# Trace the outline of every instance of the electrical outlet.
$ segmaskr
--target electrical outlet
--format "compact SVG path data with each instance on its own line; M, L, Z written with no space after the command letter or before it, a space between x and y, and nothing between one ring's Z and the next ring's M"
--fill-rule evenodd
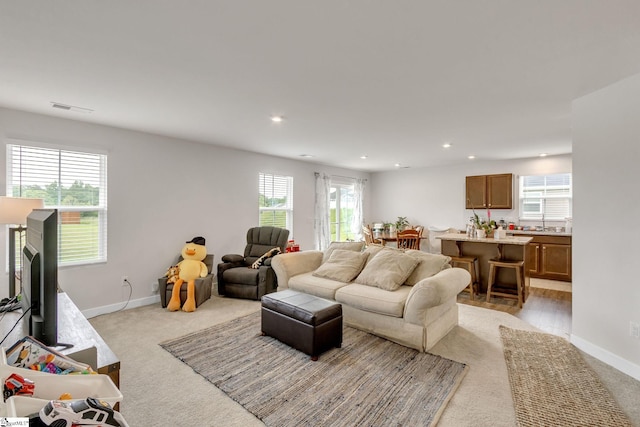
M159 285L157 281L155 281L151 283L151 292L153 293L157 293L159 289Z
M128 276L122 276L121 281L122 286L129 286L128 280Z
M640 324L632 321L630 321L630 332L629 330L630 336L631 336L635 338L640 338Z

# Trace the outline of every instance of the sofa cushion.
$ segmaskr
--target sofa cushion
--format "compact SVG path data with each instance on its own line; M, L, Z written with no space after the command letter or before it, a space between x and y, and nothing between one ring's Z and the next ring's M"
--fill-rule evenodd
M336 291L335 300L343 304L365 311L395 317L403 317L405 302L412 287L407 286L400 286L400 288L394 291L388 291L375 287L364 285L354 283L340 288Z
M374 258L375 255L382 251L388 251L405 252L403 251L405 250L392 247L388 247L380 244L370 244L365 248L363 252L369 254L368 258L365 264L369 262L370 260Z
M314 276L321 277L343 282L351 282L361 271L369 254L350 250L336 249L332 251L330 258L316 269L313 273Z
M312 272L308 272L291 277L288 283L288 288L301 292L317 296L322 298L334 300L336 291L340 288L348 285L348 283L333 280L314 276Z
M443 255L427 253L417 250L406 250L406 254L419 260L420 262L407 279L404 284L412 286L424 278L433 276L442 270L450 267L450 263L451 257Z
M364 242L331 242L328 248L324 252L323 258L323 262L326 262L330 257L333 251L337 249L354 251L358 252L362 252L363 248L364 248L365 244Z
M363 285L374 286L389 291L393 291L399 288L405 281L413 271L419 262L417 258L408 255L402 252L387 250L380 250L366 265L360 274L355 278L355 282Z

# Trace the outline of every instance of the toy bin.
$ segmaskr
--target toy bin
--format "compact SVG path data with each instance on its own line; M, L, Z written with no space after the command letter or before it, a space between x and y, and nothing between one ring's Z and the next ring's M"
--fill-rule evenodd
M68 393L75 399L82 399L88 397L93 397L101 399L113 406L122 400L123 396L109 376L101 374L71 375L59 375L49 374L33 376L29 376L29 370L26 374L20 373L24 378L31 379L35 385L33 398L48 400L57 400L63 393Z
M7 365L5 351L1 351L0 366L0 380L2 385L11 374L16 373L20 375L24 378L32 380L35 386L33 398L43 399L47 401L57 399L64 393L69 393L75 399L82 399L88 397L93 397L101 399L113 406L122 400L123 396L119 389L115 385L108 375L100 374L78 374L58 375L40 371L15 367Z

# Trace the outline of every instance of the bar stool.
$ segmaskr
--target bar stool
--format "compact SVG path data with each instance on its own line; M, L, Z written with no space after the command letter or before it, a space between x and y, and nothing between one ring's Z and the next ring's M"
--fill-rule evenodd
M453 268L457 264L469 271L471 275L471 279L468 287L463 290L470 292L470 300L475 300L475 295L477 292L477 282L476 265L478 261L477 257L465 256L451 256L450 264Z
M498 259L493 259L488 261L489 267L489 273L486 302L490 302L490 298L492 293L496 296L500 296L508 298L513 298L518 300L519 309L523 307L523 301L525 297L524 292L525 292L523 279L524 275L524 261L514 261ZM510 268L515 270L517 289L517 294L497 291L492 291L492 288L495 283L496 272L498 268Z

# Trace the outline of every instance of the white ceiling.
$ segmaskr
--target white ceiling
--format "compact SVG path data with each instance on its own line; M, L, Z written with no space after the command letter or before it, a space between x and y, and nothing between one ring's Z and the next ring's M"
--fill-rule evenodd
M529 1L497 0L341 0L254 0L250 1L92 0L0 0L0 106L154 133L296 159L302 154L314 155L309 161L368 171L393 170L395 162L410 168L467 161L466 156L474 153L478 159L504 159L571 153L571 101L640 71L640 0L543 0ZM94 110L88 113L52 109L51 101ZM285 122L276 125L268 119L276 113L285 116ZM440 147L445 141L454 145L448 150Z

